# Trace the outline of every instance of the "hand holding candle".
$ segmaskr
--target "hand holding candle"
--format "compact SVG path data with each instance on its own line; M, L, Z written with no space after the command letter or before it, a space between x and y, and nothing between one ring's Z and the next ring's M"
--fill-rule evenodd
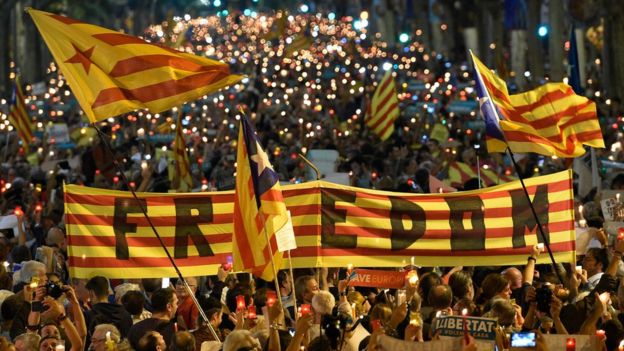
M245 298L243 295L238 295L236 296L237 312L239 312L246 309L246 305Z
M301 316L304 317L305 317L309 315L311 311L311 305L309 304L303 304L300 306Z
M247 310L248 314L247 317L252 320L257 318L256 307L255 305L249 305Z
M273 307L273 306L277 300L277 296L275 291L267 291L266 294L266 304L269 308Z
M566 351L576 351L576 343L575 338L567 338L566 343Z

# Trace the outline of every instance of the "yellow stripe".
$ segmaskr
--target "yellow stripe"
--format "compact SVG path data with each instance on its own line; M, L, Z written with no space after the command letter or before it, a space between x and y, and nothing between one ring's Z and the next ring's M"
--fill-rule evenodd
M114 246L78 246L72 245L69 251L70 256L80 257L99 258L108 258L115 259L116 255ZM167 258L167 256L162 248L163 247L141 247L129 246L128 248L130 257L137 258L145 257L154 258ZM230 241L229 243L211 244L210 246L214 254L228 253L232 252L232 246ZM191 242L188 248L187 253L190 258L199 256L196 246ZM173 255L175 248L172 246L168 246L167 249Z
M114 230L111 226L103 225L68 224L67 226L71 233L72 236L114 236ZM198 226L202 232L202 234L206 236L230 233L233 232L233 223L228 223L226 224L204 224ZM129 237L142 237L151 238L155 236L151 227L148 226L144 227L137 227L136 232L129 233L125 234ZM175 237L175 226L157 226L156 228L160 236L164 238L169 237Z
M171 265L166 267L149 267L149 269L142 268L123 268L123 278L128 279L153 278L172 277L177 277L177 274ZM95 276L118 277L120 276L120 270L117 268L112 268L98 267L92 268L70 267L69 269L71 278L83 278L88 279ZM182 275L187 277L192 276L216 275L221 264L214 264L216 265L211 265L188 267L179 267Z

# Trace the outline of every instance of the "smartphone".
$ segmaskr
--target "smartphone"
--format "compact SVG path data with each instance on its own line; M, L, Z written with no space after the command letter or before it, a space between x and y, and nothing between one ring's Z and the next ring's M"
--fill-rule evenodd
M529 348L536 347L536 332L521 332L519 333L511 333L511 347L524 348Z
M170 278L162 278L161 287L161 288L165 289L170 287Z

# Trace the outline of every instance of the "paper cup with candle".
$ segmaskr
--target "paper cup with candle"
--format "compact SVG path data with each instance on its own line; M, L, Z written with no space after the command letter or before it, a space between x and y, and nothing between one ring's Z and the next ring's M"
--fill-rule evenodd
M311 305L309 304L302 304L300 307L301 316L304 317L308 316L310 314L311 310Z
M266 292L266 305L270 308L276 303L277 299L277 295L275 291L270 290Z
M247 309L247 317L250 319L255 319L257 318L256 307L255 305L249 305Z
M238 295L237 294L236 299L237 312L239 312L246 309L246 303L244 295Z

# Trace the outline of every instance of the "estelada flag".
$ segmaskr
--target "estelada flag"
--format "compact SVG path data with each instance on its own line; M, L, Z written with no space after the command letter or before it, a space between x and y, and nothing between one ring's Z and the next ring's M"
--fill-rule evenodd
M138 109L146 108L155 113L160 112L218 90L240 80L242 76L230 74L229 66L221 62L178 51L158 45L149 43L139 38L62 16L32 9L27 9L77 99L90 121L94 122Z
M19 76L17 76L14 82L10 103L9 120L16 130L22 142L22 145L27 152L34 137L33 134L33 127L25 102L25 98L20 84Z
M277 269L281 268L282 253L277 250L276 233L288 224L288 216L279 181L279 176L273 169L267 155L262 148L253 128L243 115L240 125L237 150L236 183L233 216L233 262L235 271L248 271L265 280L269 281L274 279L274 273L271 266L271 251L273 255L273 261Z
M486 144L489 152L505 152L507 145L514 152L524 153L532 152L548 156L566 157L570 158L580 156L585 153L584 145L599 148L605 148L602 132L597 116L596 106L594 102L583 96L576 95L573 89L565 83L548 83L530 91L519 94L509 95L505 82L490 70L472 53L475 72L476 88L480 104L480 108L485 120L486 128Z

